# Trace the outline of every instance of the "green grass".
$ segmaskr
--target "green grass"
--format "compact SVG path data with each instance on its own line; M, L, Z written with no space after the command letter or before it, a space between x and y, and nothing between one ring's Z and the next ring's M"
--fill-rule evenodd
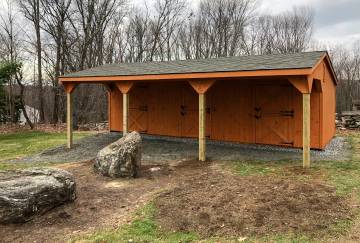
M266 164L265 162L260 162L240 161L236 161L230 164L232 168L238 175L242 176L261 175L266 175L272 173L274 173L276 169L273 165Z
M125 225L116 230L102 230L94 233L83 238L72 239L72 242L105 242L109 243L114 242L169 242L193 242L198 240L200 238L194 233L172 232L165 231L159 228L155 222L154 218L154 214L156 209L153 203L149 203L136 213L136 217L131 224Z
M28 131L26 132L20 132L8 134L0 134L0 162L5 162L8 160L19 158L40 152L48 148L60 145L66 143L66 133L51 133L39 131ZM78 139L87 136L92 133L88 132L74 132L74 139ZM2 167L6 167L6 165L0 165L0 169Z
M45 162L43 163L12 163L0 162L0 171L3 170L23 169L35 167L46 167L50 165L54 165L56 163L52 163L50 164Z
M299 173L301 170L302 161L281 161L271 162L249 161L235 161L229 164L223 164L240 176L261 176L268 175L303 180L310 180L315 178L324 180L324 182L335 186L338 194L344 196L352 194L356 195L360 198L360 133L351 133L347 138L352 150L352 156L350 160L346 161L321 161L312 163L311 168L307 169L307 173ZM297 170L290 170L295 168Z
M352 194L356 196L359 201L360 199L360 133L353 133L347 138L350 144L352 149L352 153L351 160L347 161L340 162L336 161L328 161L323 163L319 163L318 167L326 168L327 173L327 179L330 183L336 187L338 194L344 196Z

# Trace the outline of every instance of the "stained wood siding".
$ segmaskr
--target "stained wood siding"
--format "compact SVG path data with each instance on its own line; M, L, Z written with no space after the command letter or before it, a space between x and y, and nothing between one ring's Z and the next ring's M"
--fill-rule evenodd
M322 112L321 110L322 118L322 124L323 124L321 133L322 135L322 145L325 146L331 139L335 134L336 130L335 123L336 101L336 87L329 69L329 65L324 65L325 69L324 74L324 78L322 84L322 90L323 88L322 97Z
M209 97L211 105L210 107L211 117L211 127L210 138L215 140L236 141L247 143L255 143L255 135L254 130L255 122L253 118L254 101L253 96L253 86L248 84L247 82L241 83L234 81L227 81L225 82L217 82L209 91Z
M110 131L122 131L122 104L123 104L122 99L122 95L120 91L115 87L109 91L109 105L108 107L110 111L109 112L110 115L109 120Z
M251 143L272 144L285 146L302 147L302 94L285 79L264 79L258 78L246 80L242 79L218 80L209 90L206 94L206 135L209 139L245 143ZM130 92L129 103L129 131L136 130L147 134L198 138L198 95L187 82L174 81L170 82L160 81L162 82L151 82L137 83ZM335 133L335 84L325 59L324 65L320 65L314 72L314 78L321 78L322 82L314 81L311 96L311 148L323 149ZM110 131L122 131L122 95L116 88L109 93Z
M285 80L273 81L271 86L262 81L241 81L234 80L230 81L217 82L207 93L207 129L206 134L210 139L246 143L255 143L302 147L302 105L301 94ZM160 135L186 137L198 137L198 96L188 83L183 82L138 84L130 91L129 105L130 109L129 120L129 129L155 135ZM311 98L311 144L312 148L321 148L319 137L319 102L320 97L319 93L312 93ZM122 131L122 94L116 90L111 92L110 118L112 131ZM293 111L293 114L284 115L280 113ZM261 107L261 112L256 111L257 106ZM262 115L260 119L256 119L255 115Z

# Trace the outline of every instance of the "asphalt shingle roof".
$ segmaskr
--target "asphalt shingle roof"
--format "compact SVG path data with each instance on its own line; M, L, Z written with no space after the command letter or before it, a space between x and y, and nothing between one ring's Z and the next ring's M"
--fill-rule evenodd
M110 76L150 75L155 74L174 74L193 73L216 72L243 71L268 70L293 69L312 68L326 52L322 51L315 52L309 52L289 54L258 55L215 58L173 61L155 62L129 63L109 64L65 75L64 77L87 77Z

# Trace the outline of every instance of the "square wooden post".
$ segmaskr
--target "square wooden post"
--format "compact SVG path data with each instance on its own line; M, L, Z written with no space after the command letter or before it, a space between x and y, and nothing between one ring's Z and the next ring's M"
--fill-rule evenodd
M117 87L122 94L123 98L123 135L126 135L128 132L129 126L128 128L129 112L129 93L134 84L134 83L130 81L127 81L123 82L117 82L115 83Z
M311 132L310 123L311 125L310 116L311 110L310 106L310 102L311 92L314 80L312 75L308 75L306 76L299 76L291 77L288 79L293 86L300 92L302 93L303 115L303 167L305 168L309 168L310 166L310 147Z
M72 148L73 144L73 121L72 100L72 93L68 92L70 93L67 93L67 148Z
M304 93L302 94L303 98L303 167L305 168L309 168L310 166L310 93Z
M205 161L206 159L206 140L205 136L206 128L206 97L205 93L200 93L199 96L199 160L201 161Z
M198 94L199 96L199 136L198 140L199 144L199 161L206 161L206 93L211 86L215 83L215 80L191 80L193 81L189 81L189 83Z
M126 135L128 132L128 124L129 108L129 95L130 94L126 93L121 94L123 95L123 135Z
M72 148L73 144L73 109L72 105L73 105L72 97L72 93L75 89L77 85L77 84L70 82L64 82L63 84L65 92L66 92L67 96L67 148Z

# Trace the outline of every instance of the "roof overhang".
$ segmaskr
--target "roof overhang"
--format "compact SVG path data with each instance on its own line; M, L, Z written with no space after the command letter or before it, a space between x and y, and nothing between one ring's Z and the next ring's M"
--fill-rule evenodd
M299 69L290 69L268 70L243 71L227 72L218 72L196 73L188 73L166 74L157 74L122 76L85 76L71 77L65 76L59 77L59 81L63 83L68 82L101 82L99 83L118 81L179 81L183 80L204 79L218 79L235 78L258 77L295 76L302 76L311 75L313 71L313 68L303 68Z

